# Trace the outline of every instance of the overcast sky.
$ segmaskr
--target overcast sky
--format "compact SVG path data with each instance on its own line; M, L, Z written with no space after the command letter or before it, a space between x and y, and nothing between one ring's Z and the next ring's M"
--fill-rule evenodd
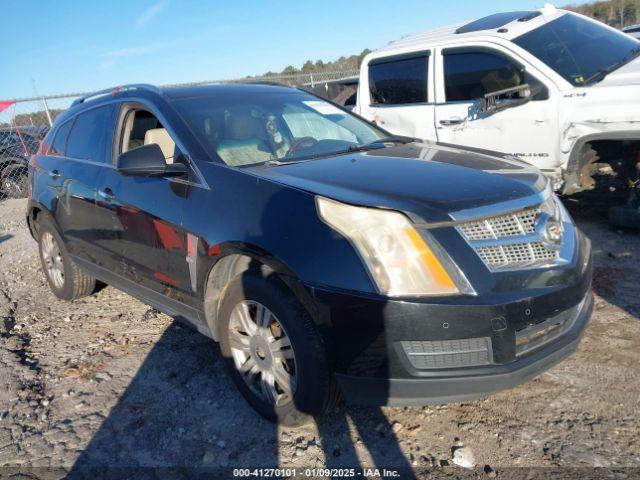
M302 0L242 0L228 1L168 0L93 1L89 0L23 0L12 2L3 9L0 43L3 47L0 99L34 96L34 86L41 95L92 90L128 83L152 83L159 84L212 79L224 79L281 70L290 63L298 67L307 59L327 61L359 52L365 48L374 49L402 36L438 26L474 19L495 12L541 7L544 2L525 0L450 1L434 0L348 0L313 2Z

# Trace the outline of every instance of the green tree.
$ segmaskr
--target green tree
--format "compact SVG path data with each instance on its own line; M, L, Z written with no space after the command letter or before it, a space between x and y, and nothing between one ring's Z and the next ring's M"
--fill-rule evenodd
M307 60L303 65L301 69L301 72L305 73L309 73L314 71L315 69L314 63L310 60Z
M299 70L293 66L292 65L288 65L281 73L281 74L286 75L291 75L298 74L299 72Z

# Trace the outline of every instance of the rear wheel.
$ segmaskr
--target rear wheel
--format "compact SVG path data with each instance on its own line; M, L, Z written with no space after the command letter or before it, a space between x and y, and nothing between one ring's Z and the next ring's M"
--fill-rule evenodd
M5 196L9 198L25 198L28 194L28 171L27 166L15 164L7 167L3 170L2 176L0 179L0 189Z
M322 414L333 405L336 399L336 389L326 361L324 348L311 318L292 293L276 280L263 278L258 274L248 272L237 277L227 286L220 308L221 349L234 382L250 405L266 419L289 426L301 425Z
M40 258L45 275L52 291L58 298L66 300L74 300L89 295L94 292L96 285L95 279L78 268L70 257L61 238L49 220L45 218L38 224L39 247Z

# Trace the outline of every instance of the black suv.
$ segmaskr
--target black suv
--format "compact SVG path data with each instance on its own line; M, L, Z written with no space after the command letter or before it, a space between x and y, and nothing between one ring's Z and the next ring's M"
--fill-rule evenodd
M253 84L171 88L135 85L78 99L69 110L59 115L40 153L32 158L28 225L39 244L43 270L57 297L70 300L93 293L97 280L117 287L217 340L235 383L251 405L266 418L293 425L325 412L341 392L348 401L366 404L408 405L464 401L517 385L573 353L592 311L590 242L576 227L542 175L518 159L491 152L463 149L394 136L329 102L295 88Z

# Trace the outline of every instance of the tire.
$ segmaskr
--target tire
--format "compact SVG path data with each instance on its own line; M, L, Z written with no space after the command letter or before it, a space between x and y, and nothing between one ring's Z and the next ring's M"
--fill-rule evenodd
M609 216L609 223L615 227L619 227L635 229L640 229L640 210L622 206L610 207L608 218Z
M62 239L50 220L46 217L38 221L38 237L39 251L42 267L50 287L55 296L61 299L70 301L87 296L93 293L96 287L96 280L78 268L70 257Z
M13 164L6 167L3 171L0 180L0 191L8 198L24 198L28 196L28 169L25 165L17 164Z
M290 291L276 278L263 278L260 273L246 272L233 279L227 286L219 310L221 350L227 367L234 382L249 404L266 419L290 427L302 425L323 414L333 407L337 399L337 391L335 383L327 364L324 346L309 314ZM264 324L270 328L255 329L260 311L266 314ZM274 352L270 338L285 346L288 337L291 352L285 347ZM282 370L290 374L290 394L284 387ZM265 387L270 378L274 379L275 391ZM245 328L244 318L253 321L251 328ZM249 370L245 376L239 371L241 367ZM266 391L274 392L269 402ZM238 348L238 338L242 339L242 348ZM250 317L242 317L243 310Z

